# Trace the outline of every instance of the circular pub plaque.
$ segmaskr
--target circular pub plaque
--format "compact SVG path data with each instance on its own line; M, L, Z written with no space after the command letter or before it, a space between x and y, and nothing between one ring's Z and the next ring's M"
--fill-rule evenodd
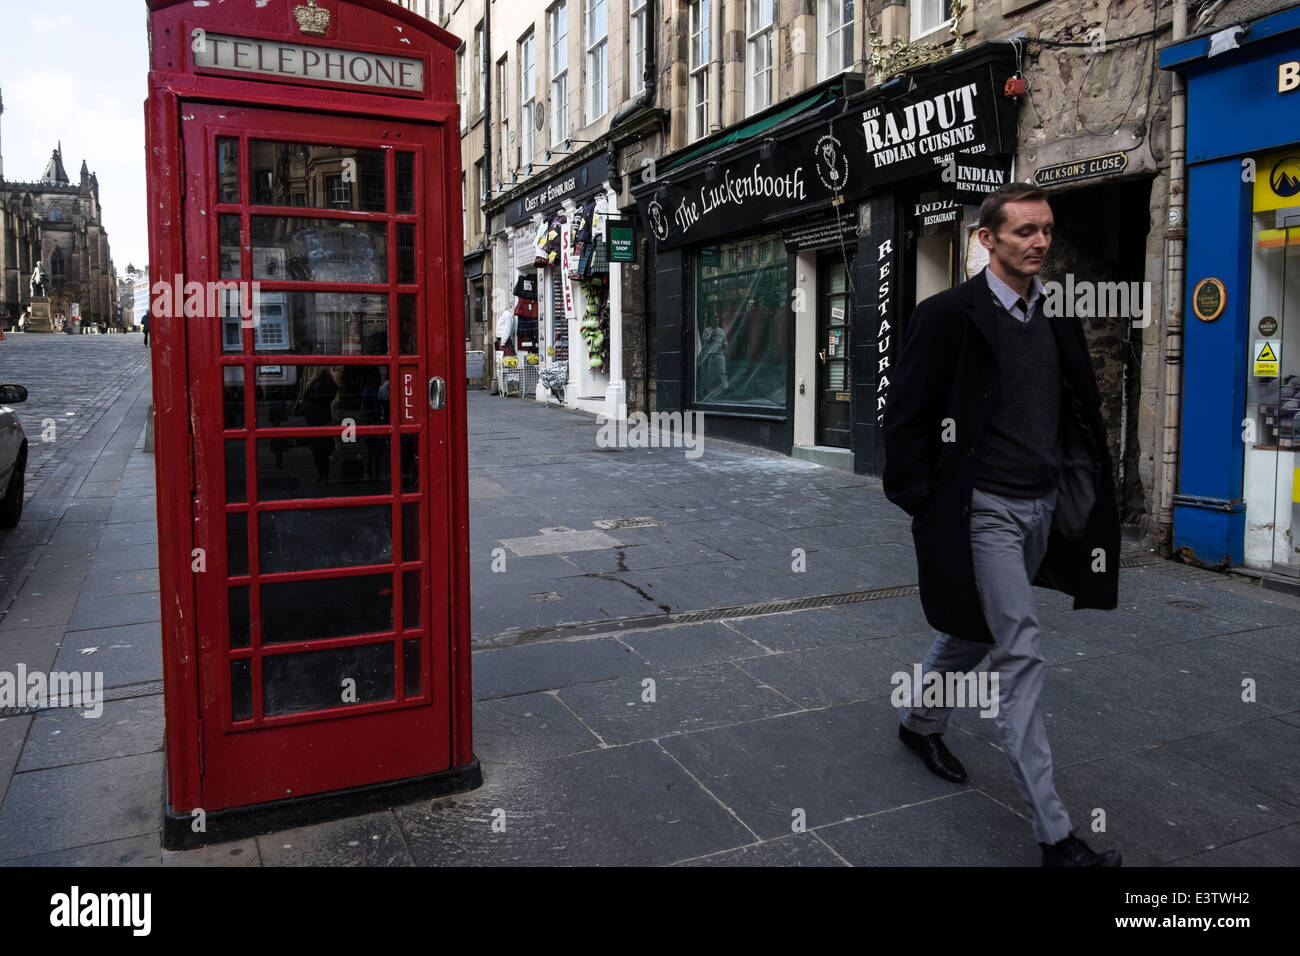
M1204 278L1196 284L1193 295L1193 311L1198 319L1205 322L1212 322L1220 316L1226 306L1226 290L1222 282L1216 278Z
M1265 316L1258 322L1258 330L1261 336L1268 338L1274 336L1277 330L1278 326L1276 318L1269 316Z

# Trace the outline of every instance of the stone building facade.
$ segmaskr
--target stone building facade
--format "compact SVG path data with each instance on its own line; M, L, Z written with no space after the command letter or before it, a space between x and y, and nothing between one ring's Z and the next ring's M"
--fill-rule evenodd
M72 316L74 303L85 321L115 325L118 317L116 276L101 211L98 179L83 160L77 184L69 180L60 145L54 149L39 181L6 180L0 162L0 261L3 265L3 288L0 292L0 310L10 324L31 304L30 279L38 260L46 273L51 312Z
M1171 194L1170 129L1171 79L1157 68L1158 49L1172 39L1175 8L1184 7L1189 32L1215 29L1255 14L1266 0L1231 0L1218 4L1162 4L1152 0L1076 2L1061 0L971 0L953 25L951 0L870 0L848 3L819 0L775 0L768 14L765 2L729 0L670 2L658 6L660 84L655 104L666 114L657 135L620 152L620 172L634 178L649 153L664 165L678 167L696 144L724 148L779 111L814 92L838 71L861 78L866 96L931 64L938 71L945 52L997 48L1008 51L1027 88L1018 98L1009 173L1014 180L1044 182L1057 215L1056 241L1043 277L1098 285L1122 282L1143 293L1144 315L1131 303L1125 313L1084 317L1100 386L1126 522L1154 535L1163 469L1167 469L1166 366L1182 358L1166 335L1166 301ZM820 461L820 428L799 425L800 405L818 372L811 334L793 316L791 401L776 414L796 420L783 433L777 425L765 444ZM969 202L958 209L945 267L935 276L916 263L903 294L906 303L963 279L978 206ZM815 258L790 254L791 289L817 294ZM675 328L654 350L660 356L691 347L689 330L679 339ZM670 408L693 408L690 396L673 395L674 386L651 389ZM689 303L660 295L661 308L650 310L652 327L665 313L685 311ZM919 220L900 227L908 243L925 238ZM722 28L702 52L705 20ZM719 427L729 429L732 416L720 409ZM757 75L771 95L754 96ZM877 197L892 187L884 183L866 192ZM690 264L690 250L670 268ZM668 273L662 265L653 270L661 283ZM769 63L775 65L769 80L760 75ZM700 294L683 279L685 294Z
M628 218L636 225L636 258L611 274L620 360L615 377L570 378L592 411L699 409L704 364L699 278L721 255L752 255L758 233L782 239L787 250L778 267L789 297L816 303L806 322L790 306L777 324L766 314L768 344L731 342L729 349L784 348L786 399L770 408L713 403L715 433L871 473L881 464L869 432L880 370L848 364L828 379L818 337L826 335L826 315L877 307L875 273L861 257L887 217L903 248L896 309L903 325L917 299L963 280L981 265L973 239L979 196L955 202L936 179L873 177L851 201L834 203L836 243L801 247L789 222L801 209L778 209L751 230L738 221L720 243L664 245L647 216L651 201L677 183L698 187L730 155L769 162L816 121L833 132L849 111L907 99L919 81L939 84L947 57L959 68L1025 81L1018 93L987 89L982 104L1010 116L989 142L1002 165L996 176L1045 185L1057 215L1056 239L1044 279L1133 291L1133 300L1083 316L1100 387L1126 523L1154 535L1176 462L1177 388L1181 302L1168 300L1185 225L1171 146L1174 79L1157 67L1158 51L1176 37L1218 30L1276 7L1274 0L1160 3L1156 0L639 0L529 0L507 4L477 0L430 0L428 15L462 37L462 142L466 205L467 275L482 276L483 306L476 342L490 342L492 319L512 298L537 230L550 216L573 217L573 190L599 194L605 215ZM880 337L861 320L829 333L847 351ZM853 427L823 428L828 395L852 407ZM857 233L844 241L843 224L851 221Z

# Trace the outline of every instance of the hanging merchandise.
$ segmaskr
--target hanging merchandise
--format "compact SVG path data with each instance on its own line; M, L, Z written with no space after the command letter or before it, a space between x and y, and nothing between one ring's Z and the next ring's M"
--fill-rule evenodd
M595 199L586 202L576 211L572 221L573 245L573 261L576 265L569 275L572 279L584 279L590 275L591 248L593 244L594 234L592 224L595 213Z
M607 371L609 359L609 347L608 342L610 322L610 314L606 282L598 279L583 283L584 297L587 303L585 313L579 327L589 354L589 367L594 371Z
M599 223L600 217L596 210L596 202L593 198L585 204L583 209L587 222L587 236L579 257L578 271L583 279L591 277L594 258L599 239Z
M534 265L541 267L548 264L547 256L545 250L549 229L549 222L543 221L539 228L534 245L535 251Z
M530 299L536 301L538 296L537 289L537 283L535 275L530 275L520 274L517 280L514 290L514 294L519 297L525 299Z
M506 354L514 354L514 337L516 329L517 321L512 311L506 308L498 315L496 325L495 349Z
M557 274L552 282L552 301L553 313L555 317L553 342L548 352L557 362L568 361L568 322L565 317L565 297L562 279Z
M558 216L552 218L544 228L538 239L538 251L536 262L537 266L555 266L559 260L561 248L561 231L563 224L563 219Z

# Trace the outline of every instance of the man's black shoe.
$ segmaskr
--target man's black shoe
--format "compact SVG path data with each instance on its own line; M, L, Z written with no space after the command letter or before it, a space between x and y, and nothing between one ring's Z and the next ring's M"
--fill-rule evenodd
M1115 849L1098 853L1090 849L1086 843L1071 833L1064 839L1055 844L1040 843L1043 852L1043 867L1121 867L1121 853Z
M912 731L900 724L899 729L899 739L910 748L922 755L927 766L934 774L952 782L963 783L967 781L967 774L959 760L945 747L940 734L923 735Z

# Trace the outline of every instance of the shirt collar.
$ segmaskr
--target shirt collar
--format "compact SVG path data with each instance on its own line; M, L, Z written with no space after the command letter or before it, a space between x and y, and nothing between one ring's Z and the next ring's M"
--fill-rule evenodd
M1014 290L996 276L991 269L986 267L985 273L990 290L1001 304L1008 312L1012 311L1020 297ZM1031 313L1039 296L1043 294L1044 288L1043 283L1036 274L1032 278L1028 296L1026 300L1027 314Z

